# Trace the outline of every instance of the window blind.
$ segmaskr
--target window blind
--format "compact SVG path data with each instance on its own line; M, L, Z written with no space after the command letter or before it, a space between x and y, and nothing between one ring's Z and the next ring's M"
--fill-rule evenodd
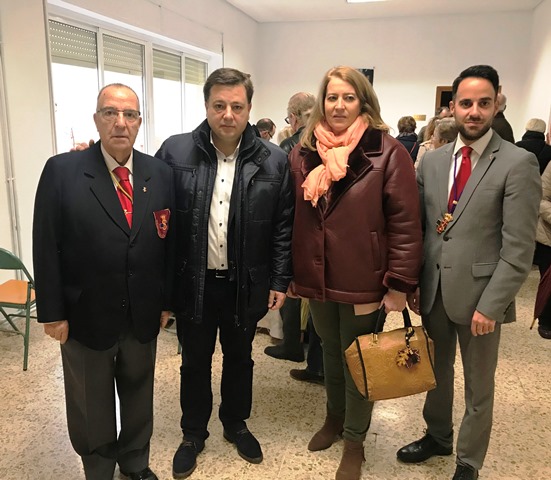
M191 84L202 85L205 83L207 76L207 63L194 59L186 57L185 60L185 83Z
M159 50L153 49L153 74L154 78L165 79L173 81L181 82L181 56L172 54Z
M143 76L143 45L108 35L103 35L104 66L105 70L126 74Z
M95 32L76 27L58 22L53 20L49 20L51 58L52 62L70 65L92 68L97 68L97 57L96 36Z

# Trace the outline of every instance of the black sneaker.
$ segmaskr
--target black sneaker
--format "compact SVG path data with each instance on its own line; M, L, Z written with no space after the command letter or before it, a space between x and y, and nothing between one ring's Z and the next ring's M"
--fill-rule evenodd
M173 477L176 479L181 479L186 478L193 473L197 465L196 458L199 453L204 449L204 442L188 440L184 437L173 458Z
M238 453L242 458L251 463L258 464L262 462L263 456L261 448L259 443L252 433L245 427L245 428L234 433L228 431L224 428L223 435L226 440L236 445Z

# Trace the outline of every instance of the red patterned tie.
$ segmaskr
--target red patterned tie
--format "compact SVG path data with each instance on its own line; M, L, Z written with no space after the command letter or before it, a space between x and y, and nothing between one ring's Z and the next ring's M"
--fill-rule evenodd
M461 148L462 156L460 168L454 180L450 194L448 204L448 211L452 213L462 193L471 173L471 160L470 155L472 151L472 147L464 146Z
M127 221L130 227L132 226L133 198L133 190L129 178L129 169L126 167L116 167L113 171L120 181L117 184L117 193Z

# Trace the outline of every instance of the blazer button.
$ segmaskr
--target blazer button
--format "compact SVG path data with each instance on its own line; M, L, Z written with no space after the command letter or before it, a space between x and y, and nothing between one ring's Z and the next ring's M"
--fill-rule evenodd
M125 299L123 299L121 303L122 308L126 308L127 303Z
M438 270L440 269L440 265L438 264L436 264L437 271Z
M446 237L443 238L443 239L446 243L450 238L446 236Z
M133 275L133 271L129 271L128 274L129 277L132 277Z

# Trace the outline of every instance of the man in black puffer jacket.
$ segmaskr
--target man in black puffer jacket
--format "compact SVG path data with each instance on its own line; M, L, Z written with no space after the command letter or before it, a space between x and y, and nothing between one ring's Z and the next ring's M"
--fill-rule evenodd
M181 425L184 438L173 459L173 474L175 478L186 478L196 468L196 457L203 449L209 433L207 428L212 409L211 364L218 330L224 356L219 414L226 440L235 443L240 456L251 463L260 463L263 458L260 444L247 428L245 421L251 415L253 363L251 355L256 324L270 309L277 310L282 306L292 274L290 247L294 204L287 157L281 149L257 137L248 121L254 87L249 75L233 69L222 68L212 72L203 88L207 119L192 132L171 137L164 142L156 155L170 165L174 172L176 204L175 218L177 258L174 306L176 311L178 336L182 346L181 386L180 398L182 411Z

